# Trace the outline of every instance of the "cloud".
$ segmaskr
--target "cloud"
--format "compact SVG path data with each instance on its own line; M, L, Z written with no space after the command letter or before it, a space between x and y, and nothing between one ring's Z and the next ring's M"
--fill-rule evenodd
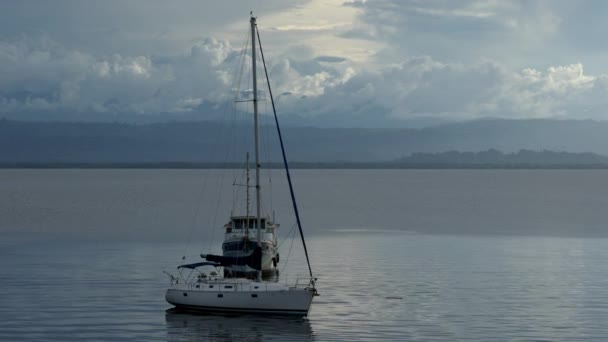
M587 75L581 63L549 67L544 70L525 68L517 70L492 60L482 60L469 64L438 61L430 57L412 57L376 70L357 69L350 63L342 65L346 59L334 56L315 56L312 49L298 45L268 62L274 92L279 95L280 108L285 114L320 122L326 120L336 125L383 125L395 120L427 118L458 120L488 117L519 118L537 118L560 117L606 119L605 106L608 93L608 78L604 75ZM0 43L0 111L6 113L55 111L59 110L76 112L148 114L193 112L202 109L204 105L220 105L229 99L234 71L240 52L228 41L209 38L195 42L185 52L165 56L145 55L125 56L117 54L100 56L69 49L46 37L30 38L23 36L20 40ZM245 80L242 89L247 90L249 80Z
M117 54L100 56L69 49L43 36L33 39L24 37L17 41L0 43L0 112L59 110L83 112L126 112L143 113L178 112L191 109L194 100L203 96L212 98L226 86L222 73L222 63L233 50L228 42L210 39L195 44L184 54L172 56L125 56Z
M347 59L343 57L333 56L320 56L315 58L315 61L321 62L332 63L340 63L346 61Z
M529 56L544 57L542 46L558 36L561 25L561 15L553 2L537 1L508 1L471 0L457 1L436 0L420 1L378 0L348 2L344 5L359 9L359 19L351 29L342 34L346 37L385 41L387 50L380 55L391 58L407 55L411 56L428 55L438 59L465 62L482 58L494 59L513 66L522 67L521 61L534 62Z
M422 1L377 0L371 1L272 1L260 5L267 10L260 26L274 94L278 94L278 106L284 116L307 124L351 126L390 126L421 118L456 120L490 117L517 118L556 117L608 119L605 112L608 85L604 64L606 50L598 33L608 28L601 19L608 5L565 1L426 0ZM156 115L169 120L190 113L204 119L210 117L208 110L225 104L230 97L246 34L248 9L242 16L242 2L219 3L214 9L197 1L187 1L179 6L151 0L125 3L116 1L100 2L92 12L88 2L58 1L53 3L19 2L0 14L0 113L14 117L27 113L43 119L47 113L94 113L99 118L119 119L127 114ZM251 96L249 70L244 67L241 97ZM64 16L47 15L56 11Z
M34 39L23 35L19 40L0 43L0 112L7 113L57 111L69 111L81 113L137 113L141 114L178 113L196 111L201 104L208 103L219 105L231 98L231 88L239 66L241 50L233 47L229 41L212 38L202 39L192 44L186 51L172 55L97 55L70 49L44 35ZM269 65L273 85L279 93L289 92L298 96L316 96L346 79L352 70L341 71L331 66L346 59L338 57L321 56L317 58L311 49L305 46L297 46L274 58ZM250 73L248 64L243 70L241 89L247 91L251 84L247 78Z
M352 122L363 121L403 119L438 118L452 120L462 120L489 117L514 118L545 118L558 117L607 119L607 115L603 109L608 103L607 75L596 76L586 75L580 63L539 70L528 68L515 71L494 61L485 60L472 64L443 63L428 57L411 58L376 72L363 72L341 81L335 82L317 97L293 99L292 108L304 108L304 112L320 118L340 116L344 118L343 125L350 118Z
M242 12L242 3L218 3L211 7L196 1L186 1L178 6L160 1L136 1L128 3L111 1L95 4L95 10L91 10L91 3L75 1L59 1L52 4L24 2L15 3L0 14L0 112L18 118L21 113L29 113L43 120L47 112L62 113L85 113L112 114L112 119L120 119L115 114L164 114L169 120L174 113L202 111L209 105L214 106L230 97L231 87L238 66L240 51L247 28L248 10ZM336 55L320 56L306 39L289 39L287 45L268 36L267 54L270 59L272 77L278 89L303 96L318 96L348 69L346 58ZM283 27L280 22L272 23L274 12L300 5L305 12L320 14L320 19L308 28L324 27L324 35L337 24L326 24L327 13L317 9L307 12L308 0L278 1L272 0L259 4L255 8L268 19L267 27ZM287 31L278 35L297 34L299 38L312 37L318 34L316 28L312 33ZM301 23L296 22L296 31L303 27ZM63 13L59 17L48 13ZM238 19L238 30L233 24ZM248 77L246 67L244 77Z

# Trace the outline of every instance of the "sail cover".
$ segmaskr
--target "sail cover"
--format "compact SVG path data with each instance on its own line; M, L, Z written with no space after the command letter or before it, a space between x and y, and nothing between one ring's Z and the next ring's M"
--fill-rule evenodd
M233 257L214 255L208 254L204 256L207 261L217 263L222 266L228 267L233 266L242 266L246 265L253 269L257 270L261 270L261 266L262 252L261 247L257 246L249 255L237 257Z

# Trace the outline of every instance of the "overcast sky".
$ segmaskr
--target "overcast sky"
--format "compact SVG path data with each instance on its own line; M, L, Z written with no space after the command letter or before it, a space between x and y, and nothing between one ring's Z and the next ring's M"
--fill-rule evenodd
M203 119L219 104L227 101L240 54L248 34L249 10L257 16L279 111L294 122L323 126L378 127L423 122L485 118L550 118L607 119L608 97L608 46L605 42L608 29L608 1L522 1L380 0L358 1L331 0L205 1L166 1L162 0L112 1L61 0L43 1L14 0L0 3L0 115L13 118L89 118L118 120L129 117L172 119L185 117Z

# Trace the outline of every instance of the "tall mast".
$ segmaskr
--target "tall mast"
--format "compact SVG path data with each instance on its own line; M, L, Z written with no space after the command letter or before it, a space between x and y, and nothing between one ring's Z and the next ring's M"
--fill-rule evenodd
M253 94L254 120L255 151L255 162L256 170L255 174L256 198L257 240L258 247L262 248L261 237L261 223L260 178L260 167L259 144L258 110L257 95L256 61L256 33L256 19L252 14L250 21L251 24L252 58ZM262 276L262 271L260 270L257 275L258 280L261 280Z
M250 206L250 189L249 191L250 183L250 178L249 157L249 152L247 152L246 155L246 224L244 237L245 239L249 239L249 226ZM247 249L247 244L245 244L246 248L244 249Z

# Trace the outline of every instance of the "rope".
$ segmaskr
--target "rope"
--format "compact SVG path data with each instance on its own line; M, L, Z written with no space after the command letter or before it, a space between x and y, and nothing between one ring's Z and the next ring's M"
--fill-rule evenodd
M292 249L294 240L295 240L295 236L292 236L291 241L290 247L286 259L285 257L285 262L282 269L280 273L283 274L287 266ZM294 224L291 231L290 232L286 238L283 242L289 237L289 234L291 234L293 231L293 235L295 235L295 229L296 224Z
M290 230L287 234L285 238L281 241L277 247L278 248L280 248L285 241L291 236L297 224L295 222L290 229Z
M200 205L195 213L191 226L189 230L185 248L182 255L181 261L185 260L185 256L187 255L195 228L197 227L200 218L201 210ZM202 178L202 186L198 194L196 203L201 203L204 194L207 187L210 172L208 170L204 170ZM211 156L214 157L219 149L217 148L220 143L219 139L214 142L214 145L212 151L213 155ZM227 125L221 125L221 132L220 137L224 136L224 132L226 131ZM236 77L238 69L236 69L232 79L232 83L231 87L233 87L237 77ZM222 118L226 117L226 113L228 110L228 104L224 105ZM242 50L245 51L249 43L249 36L248 34L244 44L246 47ZM239 81L242 73L242 67L239 76ZM244 58L240 58L242 59L242 64L244 64Z
M282 153L283 160L290 191L293 207L303 246L309 271L310 277L314 279L307 249L302 228L292 183L291 180L288 163L286 156L285 150L275 106L275 105L270 84L266 65L259 33L259 30L256 30L263 64L268 86L273 112Z
M212 231L211 238L209 239L208 250L211 251L212 246L215 241L215 235L217 218L221 202L222 202L222 192L224 183L224 179L227 172L221 170L221 175L217 184L219 189L218 188L218 192L216 206L213 218L211 223ZM242 65L244 64L246 51L249 44L249 38L248 36L245 43L245 47L242 51L241 58ZM233 126L231 130L233 132L237 131L235 128L236 124L236 109L232 119ZM224 160L222 164L227 165L228 161L230 157L230 153L226 153ZM239 73L238 82L240 83L242 76L243 66L241 66ZM225 117L228 109L228 103L225 107L224 114L222 117ZM228 125L224 125L222 128L222 137L224 132ZM233 86L237 78L236 75L236 70L233 79ZM235 94L235 101L238 95L238 85ZM214 151L215 152L219 150L219 148L215 148ZM236 132L234 136L238 136ZM236 102L232 102L235 104ZM219 138L218 143L219 145Z

